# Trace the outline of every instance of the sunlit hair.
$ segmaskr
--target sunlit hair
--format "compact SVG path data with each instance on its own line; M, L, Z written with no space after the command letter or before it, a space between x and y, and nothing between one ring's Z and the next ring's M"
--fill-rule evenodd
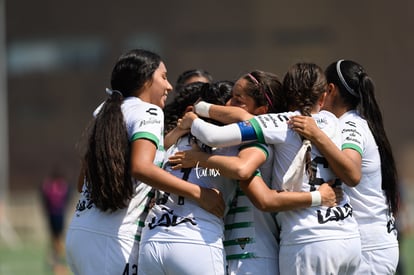
M86 151L83 161L85 169L86 185L92 201L101 211L114 211L118 209L125 208L128 204L133 194L133 187L130 170L130 142L128 138L126 126L121 108L122 103L124 98L131 96L142 88L145 83L152 81L154 72L160 65L161 59L157 54L144 50L136 49L128 52L120 57L113 68L111 79L111 88L119 92L112 93L103 105L96 117L89 132L88 142Z
M339 90L340 95L345 104L351 109L356 109L359 114L366 120L377 144L381 160L382 188L385 191L390 211L397 216L399 205L399 197L398 176L395 162L392 151L391 145L387 137L385 130L381 111L375 97L375 87L373 82L360 64L350 60L340 60L331 64L327 67L325 72L328 82L334 84Z
M297 63L289 69L283 80L283 89L289 110L293 111L298 110L304 115L310 116L312 109L326 90L327 90L327 82L323 70L317 65L313 63Z
M284 92L289 110L294 111L299 110L302 115L311 116L312 110L327 89L327 82L323 70L317 65L313 63L297 63L292 66L286 74L283 80L283 92ZM315 176L311 166L311 154L310 147L305 156L306 162L306 169L311 183L314 180Z
M266 72L258 70L255 70L241 77L246 80L247 84L245 87L245 91L247 95L253 98L255 103L256 107L264 106L268 106L268 113L278 113L286 111L286 102L284 97L282 94L282 84L278 76L269 72Z

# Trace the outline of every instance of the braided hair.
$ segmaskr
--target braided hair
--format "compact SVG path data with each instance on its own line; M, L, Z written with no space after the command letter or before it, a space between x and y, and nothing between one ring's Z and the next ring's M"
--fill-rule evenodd
M291 67L286 74L283 80L283 92L284 92L288 109L292 111L299 110L303 116L310 116L313 108L320 98L327 90L327 82L323 70L317 65L313 63L297 63ZM316 177L311 165L311 147L309 147L305 154L306 166L306 170L311 183Z

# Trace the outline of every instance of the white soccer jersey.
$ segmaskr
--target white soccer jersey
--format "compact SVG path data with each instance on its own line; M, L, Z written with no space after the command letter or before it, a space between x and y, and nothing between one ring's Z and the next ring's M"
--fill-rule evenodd
M280 225L280 229L281 245L285 245L312 242L323 240L355 238L359 237L356 221L352 216L352 209L349 203L349 198L344 194L344 198L338 206L329 208L324 206L311 207L292 211L285 211L277 213L277 220ZM283 177L293 160L302 143L301 137L286 124L290 116L301 114L297 111L278 114L268 114L257 116L249 121L254 128L259 140L275 146L274 173L273 181L275 189L281 189L281 185ZM311 151L312 165L316 178L313 182L309 182L308 178L304 177L301 190L306 192L317 190L322 183L332 180L336 178L334 174L329 168L328 163L314 145ZM312 115L318 125L339 147L338 120L334 115L325 111Z
M388 210L388 205L384 191L382 190L381 163L380 157L376 143L367 123L355 110L346 113L340 117L340 125L342 132L342 149L353 149L360 153L362 158L362 176L359 184L355 187L349 187L344 184L344 190L349 195L353 209L353 214L358 223L360 229L362 248L363 251L394 247L398 246L397 237L397 232L395 228L394 219Z
M154 241L157 242L179 242L213 246L214 247L223 248L223 239L224 225L223 220L208 212L199 206L196 202L176 195L160 191L155 204L151 209L146 219L141 241L142 243ZM203 187L208 188L216 188L222 192L226 205L229 205L234 196L237 185L236 181L221 176L219 170L199 167L189 169L177 170L172 170L170 166L166 162L165 170L178 177ZM190 136L184 136L174 145L169 149L167 155L171 155L178 151L188 150L192 149ZM231 148L222 148L213 150L212 154L229 155L236 155L238 151L236 147Z
M242 190L238 189L237 194L228 214L225 219L225 240L224 244L228 261L235 260L241 260L253 258L267 258L274 259L277 263L278 255L278 245L277 241L278 235L275 218L273 213L260 211L254 206L246 195ZM267 157L265 162L260 168L260 174L266 184L270 187L272 173L273 155L273 148L266 145ZM259 146L255 144L253 146Z
M133 196L127 208L121 209L114 212L104 212L96 208L89 198L89 193L85 185L84 186L72 220L69 226L69 230L74 229L83 230L114 237L139 241L140 237L140 233L147 213L147 208L150 197L154 195L151 191L152 187L135 179L132 179L135 188ZM164 159L163 132L163 127L164 117L163 112L158 106L144 102L136 97L127 97L122 104L122 110L128 133L128 138L132 141L142 138L151 140L157 147L157 152L153 163L161 167Z

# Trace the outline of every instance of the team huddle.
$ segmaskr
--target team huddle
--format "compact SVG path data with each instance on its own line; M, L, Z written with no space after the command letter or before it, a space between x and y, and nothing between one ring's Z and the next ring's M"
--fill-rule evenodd
M166 104L167 96L173 89L167 78L167 69L160 56L147 50L135 49L122 55L113 68L108 98L95 110L86 145L78 185L80 198L66 236L67 261L74 274L205 275L279 274L395 274L400 254L395 223L399 201L396 168L391 148L384 129L381 112L375 98L373 82L360 64L349 60L336 60L324 70L314 63L307 62L292 64L282 79L273 73L257 70L245 74L235 81L213 81L211 75L201 70L186 71L177 81L171 102Z

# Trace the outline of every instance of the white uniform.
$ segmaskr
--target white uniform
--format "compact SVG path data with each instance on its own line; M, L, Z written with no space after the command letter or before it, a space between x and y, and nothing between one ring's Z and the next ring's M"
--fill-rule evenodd
M211 274L224 275L226 265L223 244L224 221L203 209L194 201L172 194L160 191L157 201L148 214L142 234L138 267L140 275L159 274L190 274ZM221 176L219 170L197 167L181 171L173 170L167 163L165 169L172 174L206 188L215 188L221 191L225 202L229 206L235 194L237 182ZM191 150L191 141L189 136L183 136L177 143L168 150L168 155L173 154L177 151ZM237 147L212 150L212 154L229 155L237 155Z
M352 208L349 203L349 199L345 194L343 200L335 207L327 207L323 206L311 207L298 210L279 212L276 217L280 227L280 247L279 262L281 274L303 274L307 273L324 274L352 274L359 264L360 256L360 243L357 225L355 220L352 216ZM273 181L275 189L281 189L281 184L284 176L299 149L302 145L302 141L299 135L288 127L287 121L290 116L301 114L297 112L289 112L282 114L272 114L255 117L251 122L259 136L263 136L264 141L275 146L275 156ZM316 177L314 181L310 182L308 177L304 177L301 191L307 192L317 190L321 184L330 180L335 180L335 174L330 170L326 160L313 145L311 153L312 168ZM319 126L336 144L340 143L337 118L331 113L323 111L313 116ZM342 243L345 250L338 251L335 246ZM352 241L358 246L346 248ZM323 251L318 247L324 247Z
M360 153L362 158L362 176L360 182L357 186L352 188L344 186L345 193L348 193L354 210L353 214L358 223L361 236L362 253L363 257L359 274L394 274L398 263L399 252L398 247L397 234L394 218L388 209L387 199L383 190L382 191L381 161L377 145L366 121L359 116L357 112L353 110L346 113L340 117L342 133L342 149L353 149Z
M278 231L273 213L265 212L258 210L240 188L238 188L237 194L228 214L225 219L225 239L224 244L228 266L228 275L255 274L270 274L275 275L279 274L278 260L279 246L277 241L278 237ZM267 157L265 162L260 168L260 174L264 181L270 188L271 182L273 158L273 147L254 144L254 146L261 146L266 153Z
M151 186L132 178L134 186L134 194L127 208L121 209L114 212L104 212L96 208L89 198L89 193L84 184L84 186L67 234L66 243L67 259L71 269L76 274L137 274L138 250L141 230L148 211L148 203L154 195ZM164 159L163 134L163 112L159 107L142 101L135 97L127 97L122 104L122 110L130 141L142 138L151 140L157 146L157 152L153 163L160 167Z
M360 239L357 224L352 215L352 208L349 203L349 199L345 194L343 201L336 207L327 207L321 206L292 211L278 212L277 219L281 227L280 236L281 240L279 258L280 274L353 274L360 263ZM223 126L221 130L206 127L206 123L198 119L194 120L191 130L194 135L214 144L232 145L257 140L264 143L275 144L274 175L273 180L275 189L279 189L285 174L302 144L301 137L287 126L288 118L301 112L288 112L279 114L267 114L256 116L251 120ZM316 148L312 146L312 165L317 179L310 184L305 176L302 186L302 190L307 192L318 189L320 184L336 178L326 161ZM319 127L332 138L336 138L336 142L339 147L338 120L334 115L325 111L313 115ZM344 247L340 251L335 246ZM212 137L212 133L219 133Z

